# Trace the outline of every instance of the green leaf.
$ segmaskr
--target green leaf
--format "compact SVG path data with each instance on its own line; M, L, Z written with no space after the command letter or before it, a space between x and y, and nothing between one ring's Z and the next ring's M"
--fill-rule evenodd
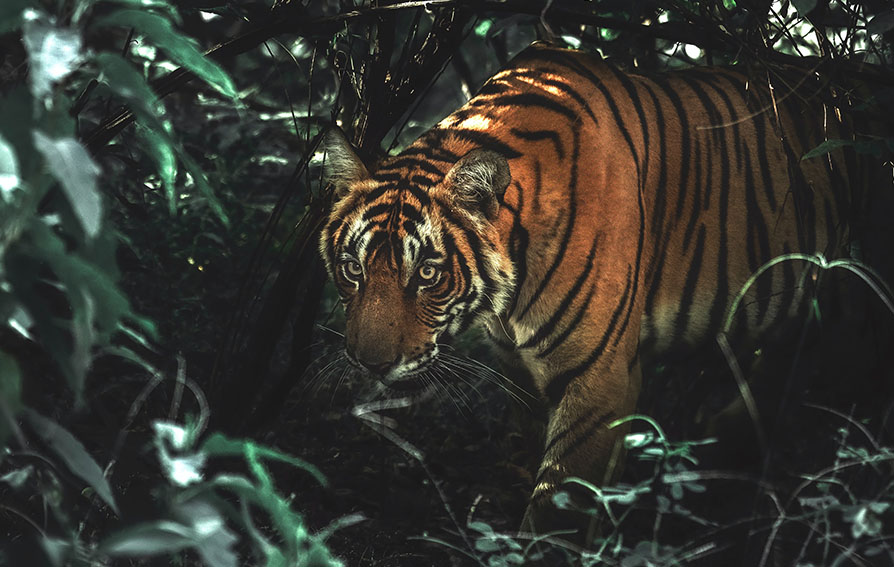
M489 537L480 538L475 541L475 546L476 550L482 552L486 553L495 552L500 550L500 546L498 542L494 539Z
M883 526L882 520L871 510L865 506L861 506L859 510L851 521L851 532L854 539L858 539L864 535L874 537L878 535L882 530Z
M187 548L192 547L195 542L195 536L191 528L178 522L166 520L160 520L134 526L116 533L100 543L98 550L102 553L112 556L139 556L163 554L172 554Z
M24 307L33 324L35 333L46 350L60 368L78 399L75 404L78 406L81 394L80 386L83 382L83 373L75 371L68 362L71 349L69 335L57 322L43 294L37 292L36 286L46 265L44 259L33 254L34 245L20 238L6 253L4 268L14 294ZM35 219L30 224L40 222ZM30 240L30 234L26 233Z
M177 149L170 137L164 132L152 128L138 127L135 132L142 141L142 147L155 163L157 172L162 182L167 199L170 214L173 215L176 211L177 200L175 183L177 172L177 161L175 155Z
M115 283L117 273L106 241L113 238L108 234L101 234L77 253L67 250L58 234L40 218L32 218L25 231L27 238L20 238L6 255L7 276L14 290L36 326L36 334L64 372L79 401L82 394L84 378L90 363L88 347L105 345L119 328L119 321L132 315L128 300ZM65 320L59 321L47 307L45 298L34 291L35 283L42 278L41 272L49 266L57 278L71 305L74 328L67 328ZM77 340L78 350L72 348L71 335ZM85 328L89 321L95 328Z
M70 471L83 480L96 491L97 495L118 515L118 510L109 484L99 466L82 445L71 433L55 422L30 409L26 409L23 414L33 430L50 449L63 461Z
M96 183L100 170L82 145L73 138L64 138L52 139L38 130L34 130L34 145L43 156L53 176L59 181L85 232L91 237L95 237L100 229L102 209L100 196Z
M238 567L238 558L232 547L238 542L238 537L228 528L222 515L212 504L204 500L198 499L177 506L174 512L181 521L190 525L196 537L195 549L207 567Z
M114 53L104 52L95 55L95 61L103 75L104 82L108 85L113 92L125 99L140 119L144 119L148 126L164 129L155 106L158 97L134 66L122 57Z
M563 509L569 509L571 506L571 501L570 496L567 492L561 491L553 494L551 500L558 508Z
M26 86L19 86L0 96L0 129L5 141L15 153L20 178L30 179L42 165L39 154L34 150L32 133L34 127L32 114L34 107L34 100Z
M199 166L186 151L178 147L178 156L192 177L201 195L206 198L212 211L220 220L225 226L229 227L229 220L220 202L214 194L213 190L209 184L203 171Z
M824 140L820 145L804 154L801 159L803 160L828 154L836 149L848 146L853 146L854 142L849 140L835 139Z
M33 6L32 0L3 0L0 3L0 34L3 34L19 27L22 23L22 15L24 10L29 7Z
M192 39L175 30L168 19L156 13L125 9L116 11L97 21L95 25L99 27L119 26L132 27L169 55L172 60L192 72L224 95L233 99L237 98L236 88L228 74L217 64L203 55Z
M191 175L201 195L206 198L212 210L225 226L230 225L227 216L200 167L184 149L172 139L155 109L154 102L157 97L139 73L126 60L114 54L102 54L97 57L97 61L111 89L126 101L144 127L137 131L145 142L144 147L156 163L158 172L162 180L168 199L169 211L173 214L177 203L175 186L176 170L175 152Z
M7 438L11 432L11 424L22 409L21 396L21 374L16 359L4 352L0 351L0 447L4 447Z
M467 524L467 528L474 530L485 536L493 536L494 532L493 528L488 524L484 522L480 521L473 521Z
M683 487L679 484L670 484L670 491L671 495L674 500L680 500L684 497L684 492Z
M19 490L24 486L25 482L34 475L35 470L33 465L28 465L22 468L13 470L6 474L0 477L0 482L6 483L15 490Z
M95 59L104 76L105 81L113 92L124 99L137 118L139 126L137 132L143 141L143 147L156 164L157 171L165 188L171 215L175 212L176 203L175 184L177 169L175 154L175 144L168 132L156 107L157 96L139 72L123 58L113 53L99 53Z
M830 139L825 141L815 148L806 153L801 159L807 159L827 154L837 149L845 147L852 147L855 152L859 154L868 154L878 158L882 156L886 147L891 144L891 139L875 138L873 139L850 140L834 139Z
M30 69L28 75L32 93L37 98L44 98L50 94L53 84L61 80L76 68L82 58L81 53L82 42L79 33L74 30L59 28L35 19L27 19L23 31L23 40L29 54Z
M128 348L119 346L108 346L103 351L104 354L118 357L124 360L129 361L149 373L155 373L159 372L157 368L151 364L132 350Z
M13 192L21 183L20 173L17 158L14 149L10 143L0 136L0 198L7 203L11 201Z
M72 546L71 542L63 539L46 536L41 536L40 543L48 559L53 567L62 567L66 565L72 551Z
M131 313L129 317L137 326L140 330L131 328L121 324L119 330L148 350L154 351L153 346L149 339L158 340L158 331L154 322L147 318ZM144 333L150 335L148 339Z
M232 549L238 539L227 527L222 515L214 506L202 500L195 500L177 506L174 512L180 521L161 520L142 524L115 534L100 544L99 551L112 556L128 556L132 557L163 554L169 555L187 548L194 548L208 567L237 567L238 557Z
M180 25L182 20L175 6L163 0L109 0L121 5L141 10L154 10L165 13L169 19Z
M474 28L474 33L478 36L482 38L487 37L489 31L493 25L493 20L487 19L482 19Z
M155 432L154 441L157 451L159 462L167 479L178 486L185 487L203 480L202 471L205 465L206 455L202 453L173 454L169 447L175 451L182 451L188 449L192 444L195 432L177 424L160 421L155 421L152 426Z
M867 24L866 31L871 35L880 35L894 29L894 10L893 10L875 15Z
M877 514L882 514L890 508L891 504L888 502L872 502L867 505L871 511Z
M328 484L323 474L313 465L301 459L264 446L258 445L251 441L230 439L220 433L216 433L211 435L201 447L201 451L209 456L244 456L248 450L252 450L256 456L265 459L286 463L297 467L309 473L324 487Z

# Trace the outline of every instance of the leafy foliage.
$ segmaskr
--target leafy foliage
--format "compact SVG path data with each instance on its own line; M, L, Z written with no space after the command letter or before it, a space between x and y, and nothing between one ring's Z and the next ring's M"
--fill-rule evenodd
M581 2L576 0L483 2L278 2L176 3L163 0L1 0L0 10L0 398L0 514L34 537L42 561L55 565L138 562L159 554L221 567L243 564L246 555L265 565L338 565L328 544L359 517L348 515L315 533L308 527L328 511L295 512L321 492L322 474L304 460L250 440L283 426L279 418L296 378L317 367L317 320L329 325L334 296L322 284L314 238L327 201L319 182L315 140L335 120L370 158L397 151L465 100L484 79L535 38L601 53L623 66L648 71L695 64L789 64L807 56L890 65L894 9L878 2L806 0L787 2ZM518 540L485 517L447 524L462 542L427 535L475 564L519 565L552 557L630 566L710 560L723 523L702 513L697 502L711 495L716 478L695 468L698 444L669 442L656 423L630 447L648 466L641 480L614 488L572 483L592 496L587 502L561 497L557 503L609 518L610 528L588 553L546 539ZM758 531L774 546L799 525L809 525L804 553L843 563L855 557L889 558L885 537L891 491L861 492L845 474L862 467L877 473L891 452L881 443L858 444L842 432L834 466L808 477ZM353 451L330 449L311 424L296 441L280 432L274 444L331 458ZM870 153L891 150L891 139L828 140L803 158L812 160L845 145ZM448 495L414 439L409 446L446 507ZM674 536L677 523L708 529L703 548ZM368 475L368 467L357 467L330 481L334 486ZM303 471L284 497L281 467ZM177 357L177 378L171 392L159 386ZM179 410L184 387L195 393L192 412ZM428 440L438 451L456 441L452 434ZM311 398L313 414L343 413L347 402L328 412ZM181 356L198 372L189 380ZM200 392L211 394L211 417ZM352 510L376 496L364 493ZM416 522L416 533L434 529Z
M164 506L167 518L111 532L97 545L95 532L81 531L99 501L115 516L124 513L109 477L113 465L102 469L75 435L57 422L28 407L28 386L48 377L34 377L33 354L49 355L68 384L77 409L86 406L87 376L99 354L116 355L157 376L159 372L136 351L147 351L147 335L157 339L154 324L134 311L122 288L114 250L120 238L109 223L108 188L114 181L79 135L78 113L91 106L91 94L127 103L139 117L139 135L130 146L150 157L166 193L167 215L175 215L190 184L224 226L229 220L197 162L178 139L147 77L147 70L166 61L145 60L142 68L108 48L90 48L98 34L136 34L166 51L171 59L239 106L236 88L228 73L202 53L196 42L175 28L183 22L176 8L167 2L77 2L73 16L61 2L55 14L43 3L25 0L2 4L0 30L20 34L2 37L5 46L19 43L29 68L25 82L0 90L0 307L4 337L0 352L0 431L3 494L14 497L5 508L36 529L33 539L43 548L41 563L89 565L111 556L143 557L194 550L207 565L225 567L241 564L234 546L241 539L227 524L236 521L267 565L340 565L324 543L325 535L308 532L301 516L290 510L290 501L278 495L263 461L270 458L314 470L302 461L252 443L242 443L215 436L202 448L192 448L200 432L157 421L156 442L161 469L172 485ZM222 474L205 482L201 467L220 454L245 456L255 477ZM82 518L71 507L68 487L79 483L98 498ZM11 507L14 501L28 502L30 492L53 514L53 523L33 521L28 513ZM270 542L254 524L254 508L267 511L280 529L281 542ZM246 500L241 513L214 493L220 488ZM37 462L28 463L35 441L44 451ZM177 161L184 166L187 184L183 188ZM59 471L66 470L79 480L73 482Z

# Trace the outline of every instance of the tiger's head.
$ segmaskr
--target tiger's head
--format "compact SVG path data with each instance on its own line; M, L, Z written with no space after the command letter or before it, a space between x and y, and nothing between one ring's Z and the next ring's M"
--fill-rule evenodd
M514 281L513 265L495 226L501 198L511 180L507 160L495 152L476 148L445 167L446 175L431 175L432 167L426 167L426 174L413 167L391 165L371 175L340 130L332 129L325 137L324 177L334 187L334 203L321 235L320 250L346 311L345 351L350 363L371 373L384 385L397 389L412 389L420 387L416 378L423 377L438 357L440 340L463 330L480 315L503 313L508 304Z

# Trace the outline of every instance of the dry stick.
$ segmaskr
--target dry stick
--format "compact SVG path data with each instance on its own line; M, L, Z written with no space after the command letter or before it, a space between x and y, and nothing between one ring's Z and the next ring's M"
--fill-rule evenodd
M351 411L352 415L377 433L390 441L418 462L436 490L448 515L469 551L473 554L480 565L484 565L482 558L475 552L475 548L449 504L447 496L425 461L423 452L401 436L395 431L397 424L395 419L376 413L385 410L410 407L415 401L408 397L372 401L356 405Z
M130 406L127 414L125 417L125 422L118 434L113 448L111 457L103 472L105 478L110 478L112 472L130 429L137 415L142 408L147 398L164 379L164 375L160 371L154 370L151 378L141 390Z
M249 276L257 268L261 265L262 257L272 234L272 228L276 225L285 209L285 204L292 195L292 191L283 191L264 227L261 238L253 250L243 276L236 295L235 304L240 306L246 301L249 294L252 296L249 307L249 312L253 311L259 299L259 290L252 288ZM211 371L212 385L217 390L221 385L215 382L221 371L227 357L235 350L242 339L243 333L243 325L238 325L236 329L229 331L222 348L219 350ZM306 169L324 133L320 132L311 142L304 157L294 170L289 182L290 187ZM288 236L284 245L290 245L294 237L304 234L306 224L312 221L312 217L318 216L318 212L313 206L301 218ZM235 310L227 322L225 328L230 329L235 323L240 314ZM264 278L265 282L274 268L271 264Z
M174 393L168 417L169 421L174 421L179 413L181 402L186 380L186 362L181 352L176 355L177 365L177 369Z

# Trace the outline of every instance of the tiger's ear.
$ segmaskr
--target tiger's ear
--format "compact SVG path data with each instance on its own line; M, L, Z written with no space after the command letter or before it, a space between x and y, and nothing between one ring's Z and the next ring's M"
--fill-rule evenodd
M332 126L323 136L321 148L325 153L323 173L325 183L334 185L336 199L340 199L346 195L352 184L370 178L368 170L340 128Z
M500 154L489 150L477 149L469 152L458 161L446 175L445 180L448 185L452 185L460 202L470 208L482 211L489 220L494 220L498 213L500 202L511 180L510 170L507 160Z

